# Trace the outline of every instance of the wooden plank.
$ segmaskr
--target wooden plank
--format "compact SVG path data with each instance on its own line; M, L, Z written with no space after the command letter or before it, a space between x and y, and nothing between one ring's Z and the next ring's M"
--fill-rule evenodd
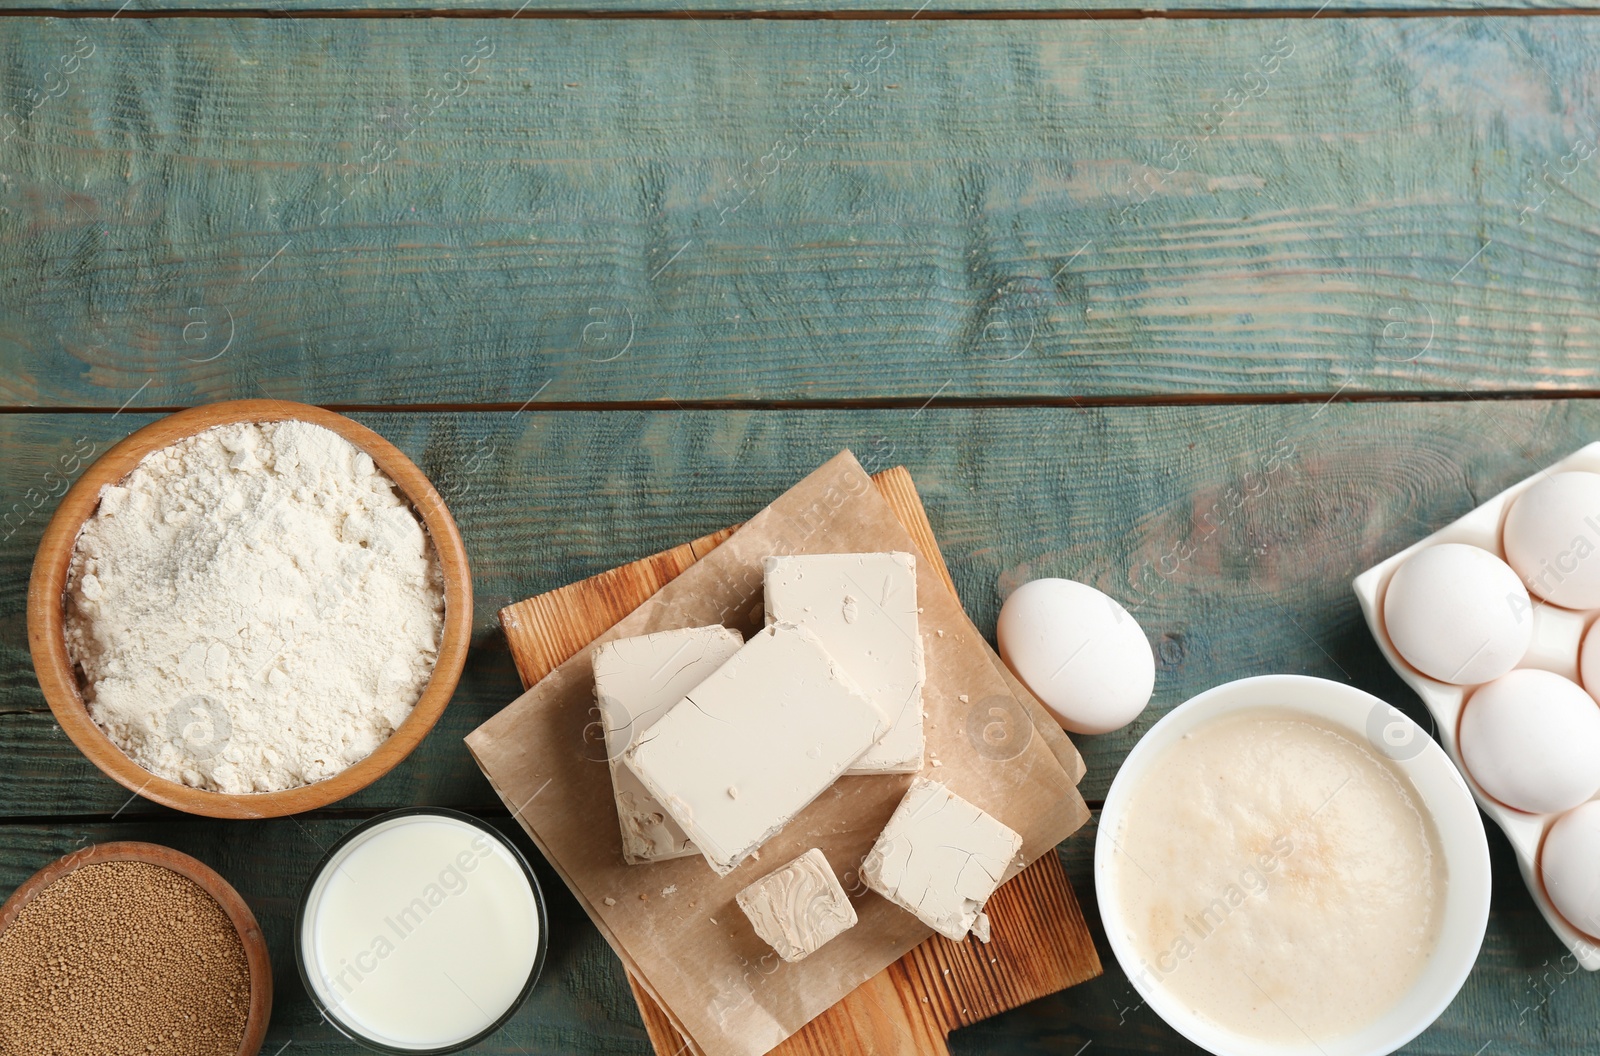
M908 977L896 990L928 1005L929 1017L943 1034L995 1016L1101 975L1102 966L1077 898L1056 857L1046 855L998 889L985 908L993 924L990 944L954 943L938 934L914 949L894 966Z
M125 5L121 0L0 0L0 11L124 11L124 16L153 11L260 12L287 13L392 12L398 16L435 12L505 18L612 16L658 16L701 19L761 15L795 18L874 17L937 19L944 17L1068 17L1112 13L1125 17L1204 12L1297 13L1303 17L1316 12L1320 4L1297 4L1290 0L1173 0L1166 2L1119 0L927 0L774 0L693 0L687 4L663 0L537 0L491 3L480 0L136 0ZM1349 12L1386 11L1483 11L1484 5L1467 0L1342 0L1325 8L1323 18ZM1497 10L1563 11L1593 9L1596 0L1511 0L1495 6Z
M177 820L128 822L125 817L114 824L62 821L48 825L0 823L0 896L8 893L36 869L86 843L118 838L153 840L194 855L224 874L249 902L267 936L274 963L277 1001L265 1056L293 1042L284 1055L347 1056L355 1050L316 1017L295 972L290 939L298 896L318 857L355 822L312 817L253 823ZM1495 831L1490 834L1494 898L1484 950L1462 993L1433 1027L1401 1052L1418 1056L1476 1053L1529 1056L1590 1051L1600 1006L1600 975L1574 970L1532 905L1505 840ZM537 854L530 853L550 904L552 944L542 983L510 1025L474 1051L489 1056L601 1056L647 1056L651 1051L619 963ZM1004 1053L1010 1056L1070 1056L1092 1040L1089 1052L1128 1056L1192 1051L1140 1001L1109 953L1103 977L955 1032L949 1042L956 1054ZM1076 890L1092 893L1093 822L1062 847L1062 861ZM1106 949L1097 913L1089 913L1096 943ZM499 823L515 840L524 838L508 818ZM896 1034L902 1052L910 1041Z
M627 615L649 597L738 530L738 524L502 608L498 615L523 687L531 686Z
M900 22L747 20L6 19L0 38L7 106L28 108L27 85L44 101L0 148L0 406L169 406L250 394L340 403L677 401L1009 398L1061 400L1215 394L1595 390L1600 270L1590 202L1600 195L1594 119L1581 86L1600 76L1600 22L1579 15L1530 18Z
M954 943L936 934L840 1000L773 1049L773 1056L870 1054L897 1049L906 1037L916 1038L918 1052L945 1054L945 1037L954 1029L1081 983L1102 971L1079 904L1053 855L1045 855L1000 888L986 905L993 941ZM505 607L499 617L524 688L539 681L738 531L735 526ZM901 465L874 473L872 481L920 552L953 594L956 588L910 474ZM631 971L628 976L657 1056L676 1056L695 1043ZM1064 733L1037 725L1050 717L1014 678L1009 678L1040 735L1050 735L1052 749L1075 780L1083 774L1082 760Z
M560 412L513 414L382 413L357 415L412 457L440 488L461 526L474 570L478 633L457 695L435 732L408 761L346 805L369 807L417 802L486 807L495 802L460 739L520 692L516 671L494 626L503 606L744 519L843 446L852 448L872 470L903 462L913 474L962 599L978 626L991 632L1002 595L1027 578L1051 574L1090 580L1134 610L1160 658L1154 705L1125 732L1076 739L1088 767L1081 791L1094 802L1135 739L1169 708L1204 688L1247 673L1296 672L1348 680L1427 719L1370 639L1347 583L1354 574L1462 514L1496 491L1600 435L1600 401L1484 401L1216 407L842 411ZM23 621L27 572L50 501L43 475L74 450L119 438L149 418L124 415L0 414L0 518L38 488L41 507L0 546L0 817L116 812L129 797L88 765L54 728L32 677Z
M772 1056L832 1056L902 1052L948 1056L950 1031L999 1015L1098 977L1103 968L1082 910L1056 856L1045 855L996 891L986 907L993 927L990 944L956 943L936 934L873 977L772 1050ZM627 979L657 1056L678 1056L693 1044L631 973Z

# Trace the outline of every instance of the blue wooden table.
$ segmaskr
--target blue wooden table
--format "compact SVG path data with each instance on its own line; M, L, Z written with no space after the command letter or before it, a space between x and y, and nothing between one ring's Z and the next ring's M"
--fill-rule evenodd
M1131 729L1077 741L1089 767L1083 793L1096 808L1127 749L1162 713L1201 689L1242 675L1294 671L1352 682L1422 718L1421 705L1384 663L1358 615L1349 578L1600 432L1600 25L1594 1L1516 2L1490 16L1456 0L1211 0L1208 7L1131 11L1110 0L584 0L503 4L416 0L0 0L0 894L83 841L150 838L196 855L232 879L263 921L279 973L269 1054L353 1052L315 1014L294 973L289 926L308 868L355 821L403 804L449 805L509 823L460 739L519 692L494 613L505 604L742 520L839 448L912 471L967 607L987 631L1007 589L1040 574L1085 579L1135 607L1160 659L1155 703ZM216 823L155 808L99 775L57 729L34 680L25 642L25 582L41 529L64 486L61 455L102 449L163 412L214 400L267 395L344 409L395 442L435 480L462 527L475 574L477 636L459 692L436 730L401 768L335 808L266 823ZM1564 1053L1600 1049L1600 979L1578 969L1539 918L1503 838L1490 831L1496 890L1484 952L1460 997L1409 1053ZM551 872L553 939L544 983L482 1053L648 1053L620 965ZM1138 1000L1097 931L1106 976L954 1035L957 1053L1190 1052ZM1092 823L1058 850L1093 924Z

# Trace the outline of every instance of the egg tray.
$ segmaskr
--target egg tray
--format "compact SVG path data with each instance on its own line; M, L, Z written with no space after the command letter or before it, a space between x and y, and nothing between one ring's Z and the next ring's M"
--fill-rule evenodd
M1357 576L1352 584L1372 633L1389 664L1418 694L1435 720L1437 737L1468 784L1482 811L1501 828L1515 851L1523 879L1548 924L1586 970L1600 970L1600 940L1572 927L1547 896L1539 871L1539 853L1545 834L1561 813L1527 813L1503 805L1483 792L1463 762L1458 741L1459 720L1466 701L1478 686L1448 684L1423 675L1402 658L1389 639L1383 620L1383 600L1389 581L1398 567L1419 550L1442 543L1463 543L1479 547L1505 560L1501 534L1506 512L1519 494L1552 473L1571 471L1600 472L1600 445L1597 441L1503 491L1459 519ZM1580 684L1579 655L1585 632L1600 614L1600 609L1568 610L1533 599L1532 642L1517 667L1549 670Z

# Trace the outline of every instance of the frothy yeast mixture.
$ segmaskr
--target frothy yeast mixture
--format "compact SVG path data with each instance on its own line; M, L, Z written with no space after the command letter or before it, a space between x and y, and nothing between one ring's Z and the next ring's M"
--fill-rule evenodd
M1145 982L1163 987L1201 1017L1236 1033L1270 1042L1322 1041L1358 1030L1382 1016L1412 985L1436 943L1447 876L1431 820L1418 810L1415 790L1394 766L1348 736L1312 721L1253 709L1221 718L1186 734L1162 753L1134 788L1114 845L1114 881Z

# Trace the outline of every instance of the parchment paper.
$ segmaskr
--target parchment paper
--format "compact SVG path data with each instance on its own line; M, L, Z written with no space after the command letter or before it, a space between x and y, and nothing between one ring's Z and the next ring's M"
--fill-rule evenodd
M590 646L560 666L469 736L466 744L498 793L624 961L706 1056L755 1056L763 1054L932 934L921 922L864 887L857 870L913 775L843 777L743 866L719 879L700 856L633 866L623 863L603 739L596 739ZM919 556L917 585L926 662L927 774L1000 819L1024 837L1021 866L1050 850L1083 823L1088 813L1069 775L994 667L993 654L936 572ZM804 479L596 641L720 622L749 635L760 626L763 560L772 554L905 551L919 550L853 456L846 450ZM755 934L733 899L742 888L814 846L822 849L857 909L859 923L801 962L787 965Z

